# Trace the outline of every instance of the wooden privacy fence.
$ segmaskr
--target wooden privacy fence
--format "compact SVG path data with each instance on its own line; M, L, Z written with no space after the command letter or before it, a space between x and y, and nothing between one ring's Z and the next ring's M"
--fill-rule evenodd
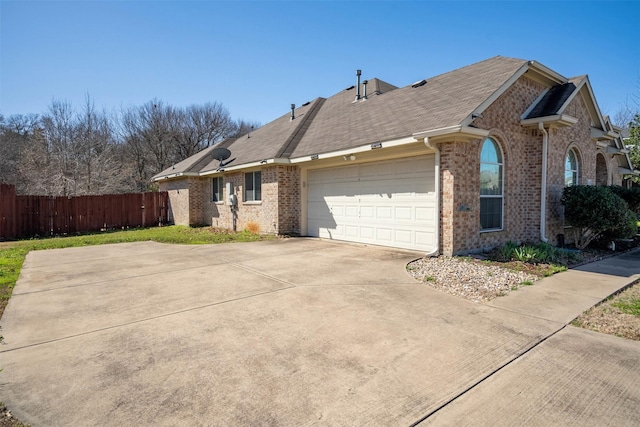
M16 195L15 186L0 183L0 240L41 236L50 236L125 228L157 226L168 223L168 192L153 192L130 194L64 197Z

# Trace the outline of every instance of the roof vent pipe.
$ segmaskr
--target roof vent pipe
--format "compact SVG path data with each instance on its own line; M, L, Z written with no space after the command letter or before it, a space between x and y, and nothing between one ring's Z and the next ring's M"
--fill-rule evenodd
M295 104L291 104L290 109L291 107L291 115L290 119L292 122L295 118L295 114L294 112L295 108Z
M363 83L363 95L362 100L367 100L367 88L368 80L364 80Z
M360 83L361 71L359 68L356 72L357 80L356 89L357 89L355 101L359 101L361 97L360 94Z

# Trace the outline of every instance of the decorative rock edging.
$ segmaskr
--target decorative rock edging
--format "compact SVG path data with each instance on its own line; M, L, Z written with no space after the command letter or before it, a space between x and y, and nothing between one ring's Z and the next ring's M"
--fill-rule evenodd
M525 284L533 284L540 277L524 272L512 271L495 265L491 265L463 258L441 256L436 258L421 258L411 262L407 266L408 273L413 277L441 291L468 299L475 302L485 302L506 294Z

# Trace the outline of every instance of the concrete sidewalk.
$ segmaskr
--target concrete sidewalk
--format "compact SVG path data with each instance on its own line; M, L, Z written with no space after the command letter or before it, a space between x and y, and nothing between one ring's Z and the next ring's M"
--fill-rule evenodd
M441 425L474 424L568 424L639 424L640 349L638 343L564 326L580 312L638 277L640 252L609 259L557 275L487 304L476 304L437 291L410 278L404 266L420 254L304 238L253 243L198 246L167 245L150 242L32 252L28 256L19 281L1 323L6 342L0 349L0 399L22 420L33 425L409 425L421 422Z
M558 328L530 350L510 362L445 405L424 417L420 425L482 425L503 426L526 425L583 426L635 426L640 424L640 342L624 339L569 326L570 322L586 310L627 286L640 279L640 249L609 258L557 274L490 302L486 305L538 319L543 319L556 323Z
M540 280L533 286L524 287L503 297L492 300L486 305L515 312L521 314L564 324L569 323L584 311L621 289L632 283L640 278L640 248L631 252L611 257L563 272Z

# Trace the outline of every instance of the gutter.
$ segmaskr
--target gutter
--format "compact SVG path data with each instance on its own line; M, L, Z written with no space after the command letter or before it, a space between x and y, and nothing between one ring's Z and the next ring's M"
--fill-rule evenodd
M540 240L546 243L548 242L546 235L546 209L547 187L547 175L548 139L548 133L544 126L543 122L538 122L538 128L543 134L542 158L541 185L541 196L540 219Z
M151 182L156 182L169 179L181 177L196 177L200 175L198 173L182 172L178 172L170 174L166 175L160 176L155 176L151 178Z

